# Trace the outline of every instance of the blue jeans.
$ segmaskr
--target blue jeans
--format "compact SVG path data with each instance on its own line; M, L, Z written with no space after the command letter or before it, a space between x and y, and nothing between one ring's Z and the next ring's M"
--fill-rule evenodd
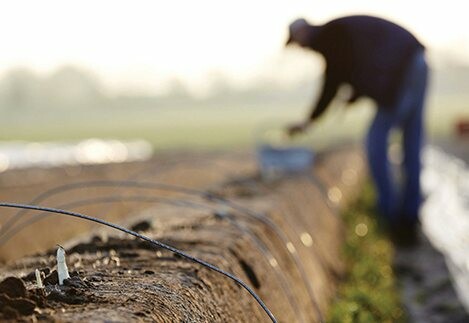
M428 69L423 52L418 52L413 58L406 72L394 107L378 107L376 115L371 125L366 138L366 147L371 174L377 189L378 197L378 207L380 212L390 224L402 221L415 223L418 219L418 213L422 197L420 185L421 162L420 155L424 137L423 114L428 74ZM388 157L388 141L390 130L396 128L402 131L402 143L404 159L402 167L403 175L403 181L400 187L396 184Z

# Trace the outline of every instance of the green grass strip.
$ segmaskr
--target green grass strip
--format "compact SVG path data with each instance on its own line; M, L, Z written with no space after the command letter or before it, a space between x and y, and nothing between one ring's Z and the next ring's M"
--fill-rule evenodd
M407 322L403 308L401 304L395 277L392 267L392 263L394 255L394 247L380 227L374 206L375 194L371 184L367 183L359 197L343 215L346 228L346 239L343 252L347 270L346 274L338 289L337 299L333 303L328 313L328 322L332 323L363 322Z

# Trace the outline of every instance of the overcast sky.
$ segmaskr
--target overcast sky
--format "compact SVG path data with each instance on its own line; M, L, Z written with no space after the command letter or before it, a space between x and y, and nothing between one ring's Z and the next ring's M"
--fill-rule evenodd
M378 15L402 24L416 34L430 49L449 51L464 60L469 56L469 22L463 0L429 1L422 5L422 1L398 0L327 0L321 1L307 0L239 0L235 1L213 0L173 0L169 1L109 0L84 0L78 1L54 0L29 1L15 0L4 3L0 12L0 76L13 67L29 67L41 73L49 73L61 65L72 64L84 67L97 73L110 88L150 91L163 89L167 79L178 78L194 89L203 91L208 75L222 72L235 82L247 84L261 75L270 75L274 78L294 78L306 71L316 73L320 70L320 66L311 54L306 54L294 49L284 50L283 45L285 41L288 23L298 16L303 16L318 24L341 15L362 13Z

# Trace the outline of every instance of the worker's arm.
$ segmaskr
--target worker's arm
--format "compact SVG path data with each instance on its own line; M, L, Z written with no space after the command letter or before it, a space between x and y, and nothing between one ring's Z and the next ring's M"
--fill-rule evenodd
M311 112L310 116L307 120L300 123L289 126L287 130L290 136L306 131L305 130L309 127L311 123L319 117L326 109L336 94L339 84L334 74L329 69L325 75L325 79L323 85L322 91L319 98Z
M312 110L309 119L310 123L318 118L319 118L329 105L335 96L338 89L339 83L333 72L330 71L326 71L325 79L323 85L322 91L318 100L315 105L314 109Z

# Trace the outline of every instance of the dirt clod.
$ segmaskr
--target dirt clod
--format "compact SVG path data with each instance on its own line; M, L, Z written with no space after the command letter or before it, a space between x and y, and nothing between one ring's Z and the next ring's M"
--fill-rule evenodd
M76 276L72 276L71 278L67 279L64 280L64 285L69 287L78 288L87 288L88 286L80 277Z
M31 301L35 302L37 307L44 308L48 307L47 306L46 299L46 294L45 289L41 288L36 288L34 289L28 290L29 298Z
M35 302L25 298L20 297L16 298L12 298L4 294L0 294L0 309L2 314L7 317L11 316L15 312L22 315L32 315L36 306Z
M7 277L1 282L0 283L0 293L2 293L10 297L14 298L21 297L25 297L27 293L27 291L23 281L21 279L14 277Z
M3 306L5 307L1 308L1 313L4 319L18 319L20 315L17 311L9 306Z
M54 288L50 289L47 296L47 300L56 302L75 305L88 303L90 301L90 297L87 294L83 289L74 287L66 286L54 286Z
M45 277L44 282L43 280L44 285L57 285L58 283L58 274L56 270L53 270L50 274Z
M132 226L131 229L132 230L136 232L142 232L150 230L152 227L151 223L150 222L145 220L137 223Z

